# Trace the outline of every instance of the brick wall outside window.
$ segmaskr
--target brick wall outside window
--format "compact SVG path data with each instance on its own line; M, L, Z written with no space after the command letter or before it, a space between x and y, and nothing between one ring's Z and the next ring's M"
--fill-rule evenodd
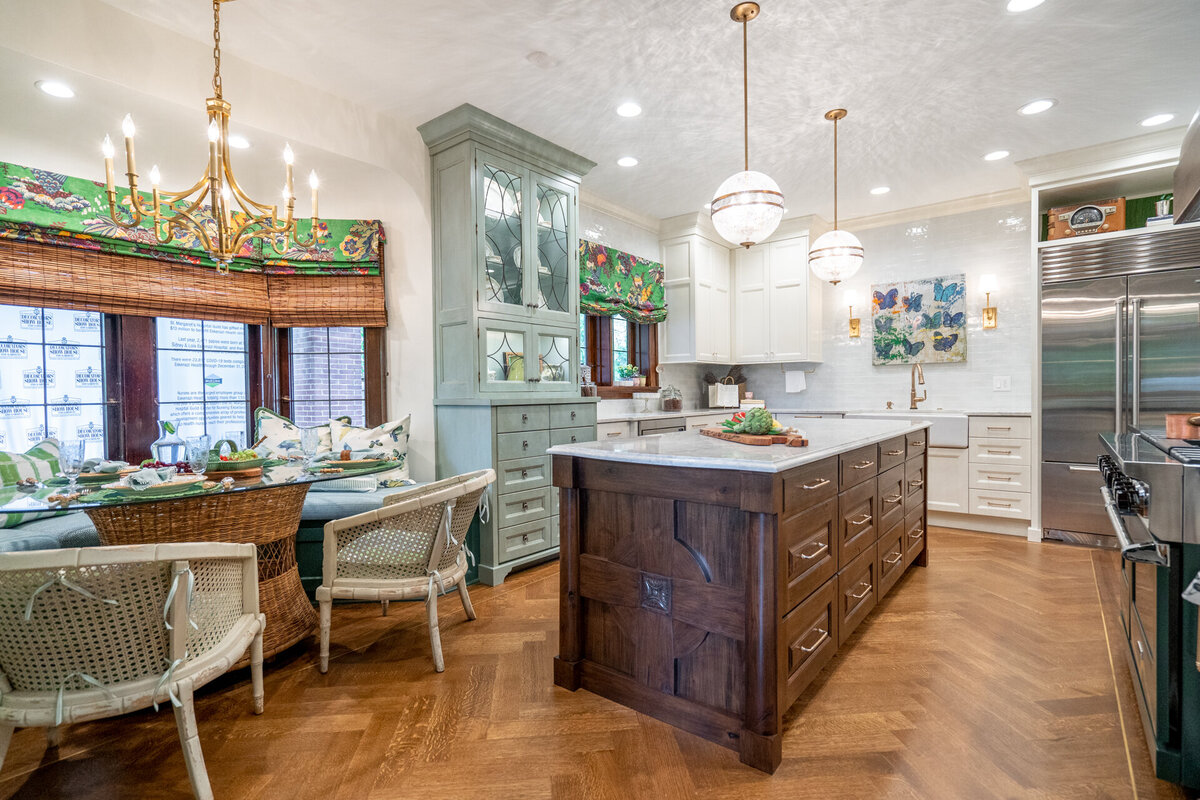
M349 416L355 425L365 425L365 336L362 328L293 328L290 335L292 412L295 423L304 426L320 425L337 416Z

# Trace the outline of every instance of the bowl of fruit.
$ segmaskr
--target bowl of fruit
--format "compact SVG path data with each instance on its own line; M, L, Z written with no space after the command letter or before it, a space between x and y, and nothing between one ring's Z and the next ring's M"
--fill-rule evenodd
M257 452L252 449L237 449L233 442L229 440L222 440L211 450L210 457L206 472L241 471L261 467L268 459L260 457ZM228 445L228 453L222 453L225 445Z

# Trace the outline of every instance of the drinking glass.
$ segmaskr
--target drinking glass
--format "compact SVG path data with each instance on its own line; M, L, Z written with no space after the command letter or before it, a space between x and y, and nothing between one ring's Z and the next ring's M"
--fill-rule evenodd
M311 466L315 461L316 456L320 441L320 431L316 428L306 428L301 430L301 447L305 455L306 465Z
M198 476L203 476L210 458L211 436L203 435L188 441L187 450L188 464L193 473Z
M61 445L60 454L60 466L64 475L69 478L69 493L75 493L77 489L77 480L80 473L84 459L85 442L78 440L68 440Z

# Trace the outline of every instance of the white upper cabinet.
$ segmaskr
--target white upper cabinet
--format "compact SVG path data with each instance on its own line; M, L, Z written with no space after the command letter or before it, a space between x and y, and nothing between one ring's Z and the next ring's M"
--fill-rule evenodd
M749 249L737 248L734 252L734 265L736 285L735 318L735 354L737 363L770 361L770 319L768 251L770 245L759 245Z
M808 236L797 236L734 250L735 315L734 361L738 363L784 362L812 362L821 360L821 337L822 315L820 283L807 267Z
M695 233L663 241L662 248L665 277L664 292L668 313L667 319L659 325L659 362L664 363L731 363L731 286L729 256L727 249Z

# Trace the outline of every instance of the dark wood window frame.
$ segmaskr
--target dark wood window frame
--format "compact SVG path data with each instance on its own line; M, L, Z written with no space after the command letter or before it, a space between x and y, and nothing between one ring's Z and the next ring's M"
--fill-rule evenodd
M585 315L586 341L582 361L591 368L593 381L597 384L599 397L608 399L631 398L635 392L654 391L659 387L658 373L657 324L631 323L629 342L629 359L646 378L646 386L613 386L616 379L612 345L613 317L594 315Z

